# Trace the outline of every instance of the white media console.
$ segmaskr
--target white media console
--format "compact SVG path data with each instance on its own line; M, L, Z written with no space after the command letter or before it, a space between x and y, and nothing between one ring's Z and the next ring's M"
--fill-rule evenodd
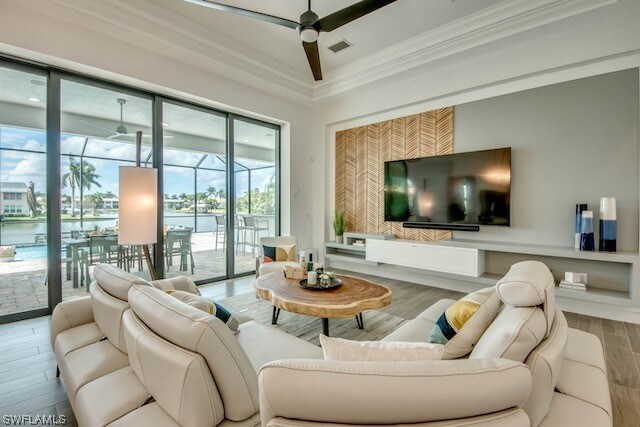
M324 253L325 263L331 267L465 292L470 292L479 288L494 285L513 263L529 259L539 260L549 266L557 282L564 277L564 271L586 272L589 276L587 291L578 291L556 288L556 293L562 308L570 312L632 322L640 324L640 254L627 252L610 253L577 251L569 247L522 244L458 239L441 241L437 243L395 239L388 235L349 234L365 241L365 246L356 247L350 244L355 238L345 233L345 244L325 243Z

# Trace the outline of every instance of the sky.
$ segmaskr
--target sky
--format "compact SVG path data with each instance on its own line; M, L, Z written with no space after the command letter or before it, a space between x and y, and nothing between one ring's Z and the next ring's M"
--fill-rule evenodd
M34 182L36 191L46 192L46 162L45 158L46 140L46 132L1 126L0 131L0 148L9 148L34 151L39 153L28 153L1 149L0 154L0 182ZM118 195L118 166L132 166L133 162L97 159L85 159L95 166L101 188L94 186L84 194L110 191ZM99 157L135 160L135 150L133 144L109 140L90 139L84 154ZM190 168L165 166L164 194L172 194L189 193L194 191L194 170ZM220 189L226 186L225 172L200 169L198 173L198 192L204 192L210 186ZM194 165L202 156L202 154L175 150L164 150L165 163ZM271 181L275 168L252 170L250 187L262 189ZM83 137L62 135L62 154L79 154L85 141ZM238 196L248 190L248 172L237 172L236 177L236 191ZM63 174L68 171L69 157L62 155L61 166ZM143 147L143 160L149 152L149 147ZM61 189L63 194L71 195L69 187ZM223 164L218 160L211 159L211 163ZM237 161L242 163L243 159Z

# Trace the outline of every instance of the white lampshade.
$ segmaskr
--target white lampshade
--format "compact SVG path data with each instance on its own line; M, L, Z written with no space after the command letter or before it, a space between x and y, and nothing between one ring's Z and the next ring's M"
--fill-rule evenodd
M130 166L120 166L119 171L119 202L118 243L128 245L144 245L157 243L157 170L152 168L146 168Z

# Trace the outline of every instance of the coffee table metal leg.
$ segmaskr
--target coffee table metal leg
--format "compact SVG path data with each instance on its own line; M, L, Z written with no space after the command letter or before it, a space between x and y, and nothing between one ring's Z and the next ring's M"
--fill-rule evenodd
M322 318L322 321L323 333L325 336L329 336L329 319L327 318Z
M357 322L358 328L359 329L364 329L363 317L362 313L360 313L355 316Z
M277 324L278 318L280 313L280 309L275 307L273 307L272 320L272 324Z

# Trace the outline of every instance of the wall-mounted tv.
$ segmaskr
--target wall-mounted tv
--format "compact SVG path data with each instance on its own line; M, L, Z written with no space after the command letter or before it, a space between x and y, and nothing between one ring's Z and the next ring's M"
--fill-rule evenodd
M400 221L407 222L406 226L412 226L428 228L448 228L455 229L458 224L462 230L466 226L490 225L510 226L510 218L511 148L502 148L489 150L385 162L384 171L384 212L386 221Z

